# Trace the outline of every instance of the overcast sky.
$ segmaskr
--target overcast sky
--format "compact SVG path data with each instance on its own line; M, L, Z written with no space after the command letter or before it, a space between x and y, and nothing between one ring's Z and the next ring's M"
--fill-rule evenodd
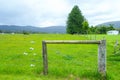
M28 25L42 27L51 26L60 25L65 26L66 24L67 17L74 5L78 5L82 13L88 21L90 25L94 25L99 24L105 22L111 21L115 21L120 20L120 0L0 0L0 24L2 25L6 24L11 25Z

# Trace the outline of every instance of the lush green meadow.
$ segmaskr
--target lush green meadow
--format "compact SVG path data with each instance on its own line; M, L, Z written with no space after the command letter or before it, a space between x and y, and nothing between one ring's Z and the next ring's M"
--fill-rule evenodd
M44 76L43 73L43 69L42 50L42 40L93 40L97 39L96 40L106 39L107 41L107 79L110 80L120 80L119 75L120 77L120 51L117 51L115 55L113 52L114 52L114 45L117 39L119 43L120 41L120 35L115 36L111 35L78 35L58 34L32 34L28 35L18 34L11 35L13 34L0 34L0 80L100 80L100 77L97 71L98 67L97 65L98 61L97 62L98 54L98 45L94 45L88 44L90 45L84 44L48 44L47 50L48 52L48 58L49 72L47 76ZM35 50L30 50L30 48L32 48Z

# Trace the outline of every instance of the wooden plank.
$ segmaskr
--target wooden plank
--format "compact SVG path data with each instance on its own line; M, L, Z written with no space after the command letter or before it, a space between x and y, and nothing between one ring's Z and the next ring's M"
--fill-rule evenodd
M48 44L100 44L101 42L102 41L90 40L44 40L44 42L46 42Z
M105 76L106 74L106 40L101 40L101 44L99 44L98 53L98 69L99 73L100 73Z
M42 49L43 61L43 74L46 75L48 74L48 65L47 52L47 47L45 42L43 40L42 43Z

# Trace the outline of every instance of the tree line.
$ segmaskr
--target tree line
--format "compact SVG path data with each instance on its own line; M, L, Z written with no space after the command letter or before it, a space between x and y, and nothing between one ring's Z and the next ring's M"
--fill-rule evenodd
M22 34L26 35L33 34L46 34L48 33L42 32L38 32L26 31L25 30L21 31L17 32L19 31L10 31L0 30L0 33L5 33L9 34L13 33L18 34Z
M99 26L89 26L89 24L86 18L83 16L81 11L77 5L75 5L72 9L68 16L66 24L67 28L66 29L66 33L71 34L104 34L108 31L111 30L115 30L115 29L111 23L109 26L103 26L105 25Z

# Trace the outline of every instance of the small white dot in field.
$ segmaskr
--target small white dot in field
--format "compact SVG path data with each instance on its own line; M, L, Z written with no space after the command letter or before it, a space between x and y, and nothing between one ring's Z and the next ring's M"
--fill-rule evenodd
M34 41L30 41L30 43L34 44L36 42Z
M25 52L22 54L27 55L29 54Z
M30 50L34 50L34 48L32 47L30 47Z
M34 64L30 64L31 67L35 67L35 65Z
M35 53L32 55L36 56L38 54Z

